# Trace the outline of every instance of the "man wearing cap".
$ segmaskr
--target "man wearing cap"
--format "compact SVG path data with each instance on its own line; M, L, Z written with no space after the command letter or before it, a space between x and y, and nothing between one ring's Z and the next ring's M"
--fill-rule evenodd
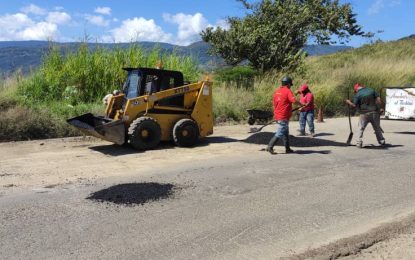
M380 96L376 91L371 88L362 85L358 83L354 85L354 94L353 102L347 99L345 101L348 105L354 108L357 108L360 114L359 122L358 126L359 130L357 138L357 147L362 148L363 146L363 134L366 127L368 123L372 124L377 140L380 145L385 145L385 140L383 136L381 127L380 126L380 106L382 103Z
M292 112L292 103L299 103L295 98L291 90L290 89L293 83L291 77L285 76L282 80L282 84L274 93L273 98L274 114L274 118L277 122L278 126L277 130L274 135L271 139L266 149L269 153L274 154L273 146L282 138L285 148L285 153L290 153L295 152L290 148L289 139L289 120L291 116Z
M300 136L305 136L305 132L306 124L307 122L310 133L310 137L314 137L314 97L311 91L310 90L308 85L304 84L300 88L297 93L301 94L300 95L300 101L302 108L300 111L299 123L300 127L299 132L300 130Z

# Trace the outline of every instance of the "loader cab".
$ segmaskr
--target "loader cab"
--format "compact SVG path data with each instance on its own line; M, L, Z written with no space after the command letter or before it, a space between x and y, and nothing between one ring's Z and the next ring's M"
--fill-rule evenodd
M180 72L167 70L147 68L124 68L128 73L126 81L124 82L123 89L126 98L129 99L135 98L140 96L147 95L172 88L179 87L184 85L183 74ZM162 105L166 105L183 106L183 94L180 98L180 96L171 97L161 100Z

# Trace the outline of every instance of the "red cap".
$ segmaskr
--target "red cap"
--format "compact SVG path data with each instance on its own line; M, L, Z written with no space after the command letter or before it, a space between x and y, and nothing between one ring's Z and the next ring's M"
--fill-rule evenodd
M356 83L354 86L354 93L356 93L361 86L359 83Z
M308 88L308 85L305 84L301 86L299 90L300 92L304 92L304 91L308 90L309 86Z

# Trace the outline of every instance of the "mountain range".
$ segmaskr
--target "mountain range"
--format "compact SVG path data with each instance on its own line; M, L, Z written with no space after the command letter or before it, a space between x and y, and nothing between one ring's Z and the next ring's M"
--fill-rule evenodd
M51 43L46 41L0 41L0 75L8 75L19 69L25 74L36 68L41 64L42 58L47 52ZM209 44L201 41L186 46L182 46L165 43L153 42L139 42L143 49L150 50L157 45L164 51L170 53L174 51L180 55L188 55L194 57L198 63L202 68L206 68L226 65L220 57L208 54ZM316 45L306 45L305 50L310 56L331 54L340 51L352 48L348 46ZM89 43L89 48L93 48L100 46L111 49L117 46L124 48L128 47L129 43L114 44L98 43ZM81 43L77 42L71 43L52 43L59 45L63 49L72 50L76 50Z

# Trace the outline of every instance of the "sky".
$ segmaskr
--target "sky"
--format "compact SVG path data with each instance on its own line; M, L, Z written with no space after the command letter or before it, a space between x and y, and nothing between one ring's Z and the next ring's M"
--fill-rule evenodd
M154 41L182 45L188 45L200 39L199 33L209 26L227 28L226 18L230 16L243 16L245 11L241 4L235 0L91 0L0 0L0 41L49 40L64 42L82 41L86 38L93 42L109 42ZM415 33L415 0L339 0L343 3L351 3L359 24L363 26L363 30L372 32L383 31L373 38L385 41L395 40ZM347 45L356 47L369 42L359 37L353 37Z

